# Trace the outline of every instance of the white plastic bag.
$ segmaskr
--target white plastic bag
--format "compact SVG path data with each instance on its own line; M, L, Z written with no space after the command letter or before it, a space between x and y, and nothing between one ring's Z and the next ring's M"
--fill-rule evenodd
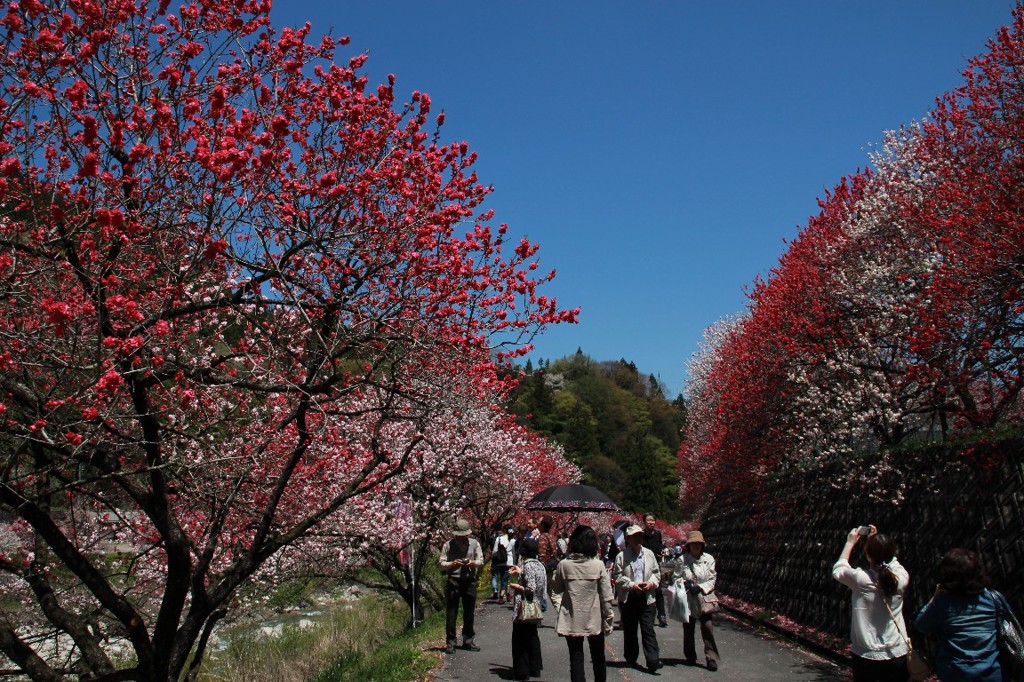
M687 622L690 618L690 610L688 597L681 578L674 582L665 590L667 603L668 617L678 622Z

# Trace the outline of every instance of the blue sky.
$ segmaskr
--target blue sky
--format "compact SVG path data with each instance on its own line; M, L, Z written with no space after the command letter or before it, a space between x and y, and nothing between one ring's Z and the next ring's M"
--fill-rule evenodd
M671 397L684 389L686 365L707 325L745 308L745 292L757 276L766 274L817 207L816 201L843 176L867 165L867 153L886 131L924 115L938 95L959 85L967 58L984 52L987 39L1011 19L1011 0L826 0L625 2L562 0L504 2L475 0L326 2L279 0L270 16L277 27L312 22L313 34L351 35L350 53L369 52L366 72L375 84L394 72L400 102L416 89L431 94L434 111L446 110L445 140L466 140L480 155L477 168L481 181L496 188L487 203L515 236L539 242L541 266L559 273L547 291L567 307L582 306L581 324L554 328L538 338L532 360L559 358L580 349L597 360L627 359L664 381Z

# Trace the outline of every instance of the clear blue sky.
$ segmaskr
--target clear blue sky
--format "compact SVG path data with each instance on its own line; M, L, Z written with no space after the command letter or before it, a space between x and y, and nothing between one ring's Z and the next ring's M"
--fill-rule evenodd
M396 73L399 102L416 89L431 94L434 111L446 110L445 140L465 140L481 155L477 168L481 181L496 188L488 202L516 239L524 235L539 243L542 268L559 271L547 292L567 307L582 306L581 324L554 328L538 339L531 359L555 359L580 349L597 360L631 359L642 372L656 374L674 395L684 389L686 365L707 325L745 308L745 292L756 276L766 274L816 208L816 201L843 176L867 165L867 153L884 132L926 114L936 96L959 85L967 57L983 53L987 39L1011 19L1011 0L774 0L613 2L609 0L435 0L336 2L278 0L270 16L277 27L312 22L313 34L351 35L349 54L369 52L366 72L374 83Z

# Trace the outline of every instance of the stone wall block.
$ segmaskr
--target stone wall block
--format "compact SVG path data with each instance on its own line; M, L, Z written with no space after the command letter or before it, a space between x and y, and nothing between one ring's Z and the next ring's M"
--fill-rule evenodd
M1011 439L971 446L968 454L950 446L924 447L896 455L882 452L862 459L831 463L815 471L795 472L763 485L759 490L725 491L714 500L700 527L718 564L720 591L812 627L842 637L849 636L849 591L830 576L849 529L864 524L873 524L896 539L899 559L912 575L905 599L905 614L909 621L934 591L936 566L943 553L956 545L973 549L982 556L994 587L1006 593L1020 616L1024 614L1024 509L1024 439ZM880 485L873 469L885 457L893 457L899 466L888 463ZM867 565L859 544L852 561ZM877 493L882 489L900 489L901 495Z

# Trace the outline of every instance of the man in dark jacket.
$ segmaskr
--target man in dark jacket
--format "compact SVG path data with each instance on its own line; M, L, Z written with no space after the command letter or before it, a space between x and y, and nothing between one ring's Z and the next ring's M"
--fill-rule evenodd
M550 516L543 516L540 521L538 528L539 534L537 538L538 548L538 554L537 559L544 565L547 575L547 595L552 596L552 604L557 612L558 606L551 591L551 582L555 568L558 562L557 536L552 532L553 522ZM541 599L542 610L547 611L547 599Z
M651 550L660 562L662 557L664 548L663 540L661 531L655 528L656 519L653 513L648 512L644 516L644 533L642 545ZM660 627L667 627L667 622L663 588L659 585L655 592L655 600L657 611L658 623Z

